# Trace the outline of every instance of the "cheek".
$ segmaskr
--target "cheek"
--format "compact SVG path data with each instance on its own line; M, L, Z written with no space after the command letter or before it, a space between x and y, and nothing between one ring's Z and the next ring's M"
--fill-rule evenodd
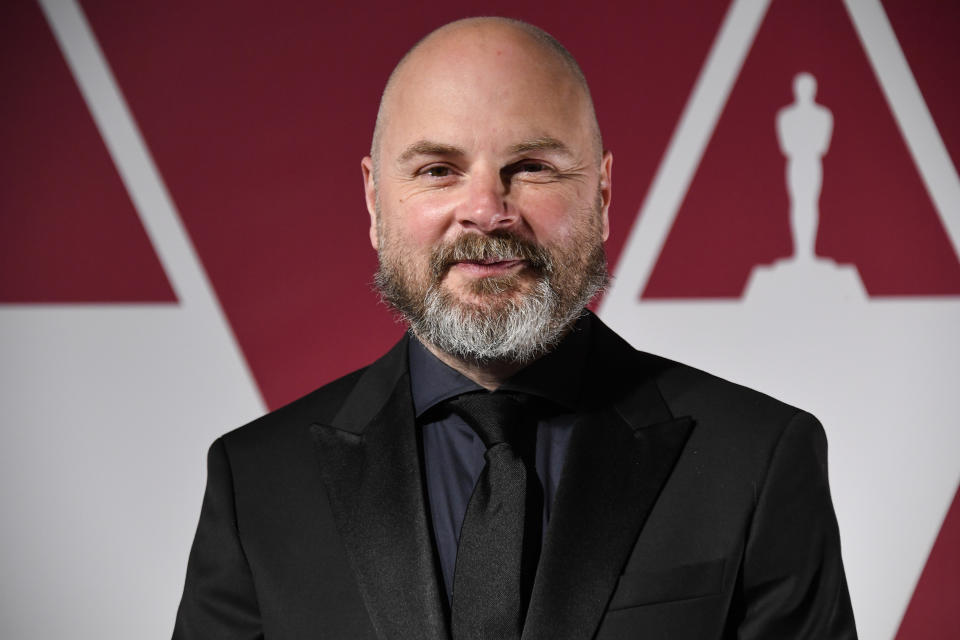
M426 248L428 251L442 239L449 225L449 207L443 203L421 200L417 202L402 203L394 208L386 222L397 234L404 245L405 250L413 252Z
M533 232L538 242L549 245L566 242L571 239L584 224L587 213L583 202L562 193L550 192L533 193L528 191L518 202L523 217Z

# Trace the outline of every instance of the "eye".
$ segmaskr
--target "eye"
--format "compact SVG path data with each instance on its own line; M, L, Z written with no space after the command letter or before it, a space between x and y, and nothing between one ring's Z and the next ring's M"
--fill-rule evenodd
M543 163L532 161L525 161L517 164L516 167L516 171L519 172L532 173L546 171L548 167Z
M502 171L504 179L520 178L530 181L539 181L552 179L555 174L554 169L546 163L535 160L521 160L505 167Z
M443 165L430 165L420 171L420 175L425 175L434 178L442 178L452 176L452 171L450 167Z

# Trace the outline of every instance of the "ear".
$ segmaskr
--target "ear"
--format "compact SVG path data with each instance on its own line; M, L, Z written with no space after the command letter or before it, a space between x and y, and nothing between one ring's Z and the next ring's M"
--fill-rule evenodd
M365 156L361 161L361 167L364 183L365 197L367 209L370 217L370 225L369 234L371 245L375 250L379 250L379 240L377 232L378 227L377 222L377 210L376 206L377 196L377 191L373 167L373 162L371 156Z
M612 195L612 169L613 157L611 151L606 151L601 162L600 179L601 212L602 234L603 240L606 241L609 235L609 217L608 213Z

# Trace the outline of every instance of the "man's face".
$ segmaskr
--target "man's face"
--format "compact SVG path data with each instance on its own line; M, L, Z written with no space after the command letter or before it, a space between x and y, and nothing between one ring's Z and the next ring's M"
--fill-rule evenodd
M563 65L523 38L500 36L492 47L488 35L469 34L427 43L403 66L390 94L381 133L377 177L370 158L363 159L368 205L372 215L371 240L381 257L381 278L392 278L412 301L424 300L431 286L448 307L494 316L548 287L561 299L583 305L578 297L596 274L608 228L611 156L600 157L585 94Z

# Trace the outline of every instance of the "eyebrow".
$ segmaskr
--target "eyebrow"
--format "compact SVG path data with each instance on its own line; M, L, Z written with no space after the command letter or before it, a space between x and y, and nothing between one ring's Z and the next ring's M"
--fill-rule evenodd
M550 151L557 152L567 156L572 156L573 154L569 147L561 141L553 137L545 136L521 142L511 147L509 151L513 154L520 154L541 151Z
M461 148L446 144L425 140L420 140L408 146L398 158L398 163L404 163L418 156L461 156L465 155L465 151Z
M466 150L456 146L424 139L411 144L398 156L398 162L402 164L418 156L432 156L461 157L466 155ZM555 138L547 136L543 136L520 142L510 147L509 153L513 155L542 151L557 152L566 156L573 156L572 152L566 144Z

